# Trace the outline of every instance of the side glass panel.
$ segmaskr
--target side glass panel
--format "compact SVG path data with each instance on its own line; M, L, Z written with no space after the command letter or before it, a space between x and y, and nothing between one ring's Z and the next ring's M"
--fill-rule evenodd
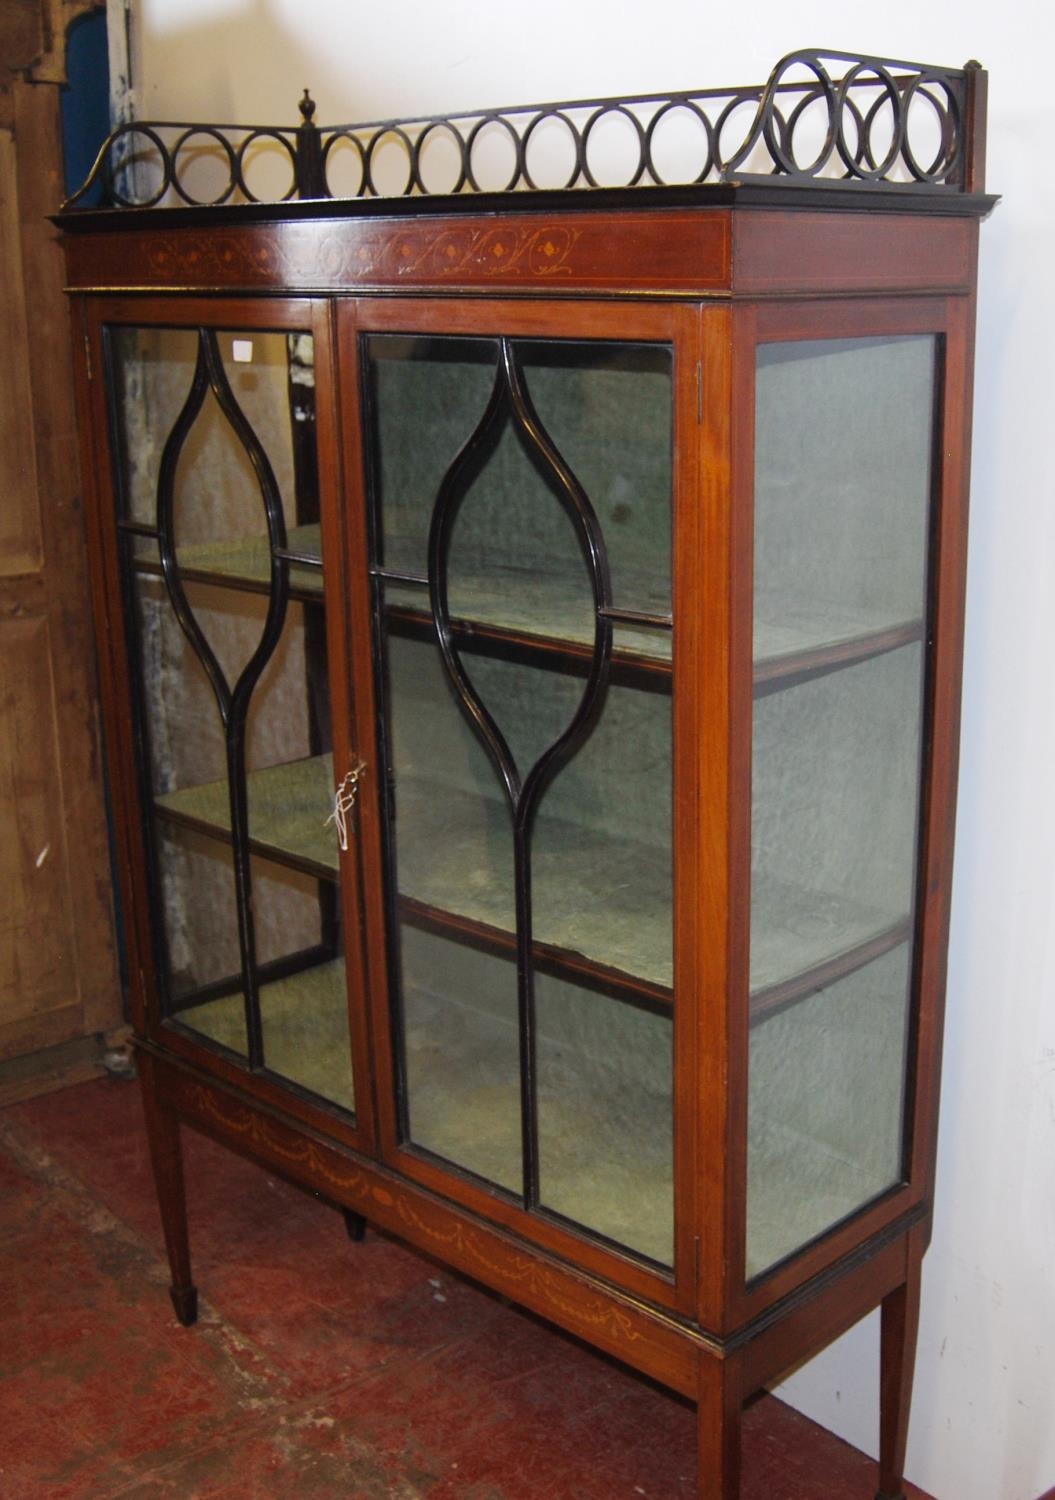
M379 696L384 708L380 759L387 766L388 908L403 1142L521 1200L523 1205L669 1266L673 1255L671 1036L673 961L671 873L671 351L660 345L378 335L363 339Z
M756 401L755 598L747 1274L758 1276L902 1180L904 1106L909 1039L921 766L936 347L931 335L764 345L758 351Z
M112 416L126 612L135 665L160 972L167 1019L248 1062L350 1111L354 1103L335 838L324 822L334 799L314 422L313 343L310 334L121 326L106 331L115 395Z

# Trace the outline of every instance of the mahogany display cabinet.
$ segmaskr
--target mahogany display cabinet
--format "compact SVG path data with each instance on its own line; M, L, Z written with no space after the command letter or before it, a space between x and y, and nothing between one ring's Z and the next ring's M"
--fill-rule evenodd
M61 213L73 307L100 670L140 1070L178 1318L195 1319L180 1151L181 1128L200 1130L494 1289L699 1403L700 1496L736 1500L742 1402L878 1306L882 1308L881 1496L900 1496L923 1253L930 1233L956 778L976 249L982 215L984 73L806 52L784 60L764 87L319 129L306 96L297 129L134 125L110 139L91 178L105 204ZM253 177L286 171L268 203Z

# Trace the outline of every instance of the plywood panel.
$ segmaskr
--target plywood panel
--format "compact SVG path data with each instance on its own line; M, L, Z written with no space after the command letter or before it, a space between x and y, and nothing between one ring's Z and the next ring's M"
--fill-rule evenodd
M45 618L0 619L0 880L5 897L0 906L0 1012L6 1021L17 1021L63 1008L76 996L77 984L67 887L58 739L50 662L51 644Z
M107 839L99 760L94 677L70 365L70 332L56 232L48 220L61 194L58 88L6 75L0 66L0 328L5 336L0 384L0 880L0 1061L113 1028L121 1019L121 994L115 969ZM47 34L64 54L64 27L48 22Z
M0 130L0 267L0 326L4 331L4 352L0 362L0 495L0 575L9 577L36 571L41 565L41 544L30 381L27 359L29 342L23 286L14 139L11 132Z

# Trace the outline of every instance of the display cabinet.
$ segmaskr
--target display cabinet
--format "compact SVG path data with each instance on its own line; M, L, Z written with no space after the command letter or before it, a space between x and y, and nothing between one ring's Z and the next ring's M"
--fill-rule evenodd
M204 1131L336 1203L354 1231L375 1222L699 1402L700 1495L736 1500L743 1399L882 1306L882 1496L900 1495L922 1257L930 1229L956 765L977 221L993 203L982 191L984 73L809 53L784 60L763 88L317 130L307 99L297 131L141 124L116 133L97 164L112 206L61 214L77 328L83 446L110 771L141 1075L178 1317L195 1320L179 1143L182 1126ZM252 172L272 173L288 157L289 201L261 202ZM574 159L548 189L545 136ZM386 198L381 164L395 152L405 176Z

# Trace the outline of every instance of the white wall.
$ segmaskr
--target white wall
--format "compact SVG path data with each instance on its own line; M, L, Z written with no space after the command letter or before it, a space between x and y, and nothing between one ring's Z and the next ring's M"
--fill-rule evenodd
M1055 883L1055 585L1055 306L1055 194L1052 187L1049 9L1038 0L983 5L980 0L890 0L866 14L831 0L757 0L716 36L715 12L692 0L539 0L520 12L462 0L405 0L397 7L336 0L138 0L138 112L140 117L294 123L300 89L311 85L320 123L547 99L760 81L783 52L813 43L956 65L976 56L991 70L989 183L1005 200L983 228L962 772L949 980L949 1013L935 1237L926 1265L922 1326L908 1462L909 1477L942 1500L1032 1500L1055 1481ZM855 1443L874 1451L878 1385L876 1320L871 1318L787 1383L786 1398Z

